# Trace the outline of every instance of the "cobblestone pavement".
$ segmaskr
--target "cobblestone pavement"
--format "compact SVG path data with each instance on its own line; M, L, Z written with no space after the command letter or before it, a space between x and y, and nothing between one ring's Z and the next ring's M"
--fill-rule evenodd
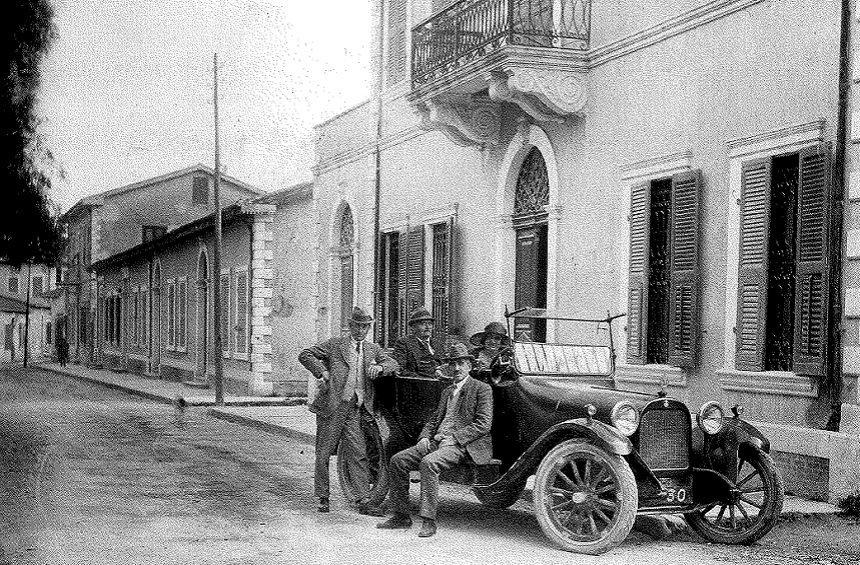
M709 545L684 534L659 542L635 531L621 547L599 558L572 555L550 547L525 502L505 512L483 508L463 486L443 486L439 535L426 541L416 537L417 530L386 532L374 529L376 518L360 516L335 495L331 515L315 514L311 494L313 450L295 441L209 417L203 409L180 409L143 400L47 372L7 368L0 371L0 564L87 563L145 564L154 563L429 563L556 564L561 562L662 564L673 563L857 563L860 559L860 527L836 516L781 523L760 545L744 548Z

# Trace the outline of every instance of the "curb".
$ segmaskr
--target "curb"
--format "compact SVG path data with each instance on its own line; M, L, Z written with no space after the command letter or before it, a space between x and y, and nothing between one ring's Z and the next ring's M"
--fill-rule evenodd
M214 417L233 423L249 426L277 435L288 437L309 445L315 445L316 436L311 434L276 424L222 410L219 408L210 408L209 413Z
M214 407L218 404L213 400L188 399L182 396L167 396L102 380L97 378L66 371L47 366L34 364L34 368L60 375L73 378L137 396L164 404L200 407ZM293 406L306 404L306 398L300 397L285 397L279 401L261 401L251 400L233 401L225 400L225 406L246 407L258 406L263 407L270 407Z

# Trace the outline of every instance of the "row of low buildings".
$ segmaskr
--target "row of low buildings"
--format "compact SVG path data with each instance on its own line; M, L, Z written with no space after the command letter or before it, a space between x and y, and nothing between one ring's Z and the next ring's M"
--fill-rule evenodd
M433 310L439 335L469 335L510 307L535 306L586 316L622 311L616 386L653 392L666 381L671 393L696 406L709 398L742 405L771 438L790 491L821 499L845 492L860 483L860 222L860 129L847 127L856 110L851 45L857 33L839 3L823 0L373 0L374 97L318 126L314 182L267 195L229 177L224 182L224 258L220 274L212 272L211 170L202 165L82 200L65 215L70 237L58 306L74 359L170 378L207 381L213 355L223 355L229 390L258 394L293 394L305 390L307 376L295 361L300 348L341 331L352 304L374 305L376 339L385 346L404 331L407 313L420 304ZM516 327L536 339L574 341L577 329L549 324ZM223 288L223 327L212 327L212 285ZM212 351L213 331L221 331L223 352Z

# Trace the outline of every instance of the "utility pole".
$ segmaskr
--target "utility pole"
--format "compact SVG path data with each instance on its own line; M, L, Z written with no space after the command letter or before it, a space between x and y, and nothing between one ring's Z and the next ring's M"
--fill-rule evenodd
M23 363L23 367L27 368L28 364L29 350L29 320L30 308L31 286L31 263L28 261L28 268L27 285L25 309L25 318L24 341Z
M220 157L219 134L218 95L218 54L214 53L214 114L215 136L215 148L214 167L215 173L213 194L214 198L214 209L215 239L213 259L213 277L214 283L213 294L214 306L213 313L214 334L215 388L215 401L219 406L224 404L223 357L222 353L221 317L227 313L221 311L221 275L222 229L220 195Z

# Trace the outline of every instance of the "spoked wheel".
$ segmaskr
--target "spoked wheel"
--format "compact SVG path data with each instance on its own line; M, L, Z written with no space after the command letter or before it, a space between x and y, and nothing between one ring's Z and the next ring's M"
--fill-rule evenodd
M634 476L628 464L621 456L610 454L595 446L578 440L568 440L553 448L544 458L538 468L535 480L534 505L538 521L546 536L553 542L565 550L596 555L603 553L619 545L628 535L633 525L638 505L638 491Z
M738 482L725 498L702 509L683 515L693 529L708 541L729 544L749 544L755 542L771 530L781 513L784 495L782 480L770 456L758 450L750 449L740 453L738 472Z
M388 492L388 473L383 440L378 425L371 417L362 418L362 431L364 432L368 462L368 474L370 490L369 495L372 504L381 504ZM357 489L347 467L343 444L339 444L337 454L337 470L343 496L351 502L357 502L359 497Z

